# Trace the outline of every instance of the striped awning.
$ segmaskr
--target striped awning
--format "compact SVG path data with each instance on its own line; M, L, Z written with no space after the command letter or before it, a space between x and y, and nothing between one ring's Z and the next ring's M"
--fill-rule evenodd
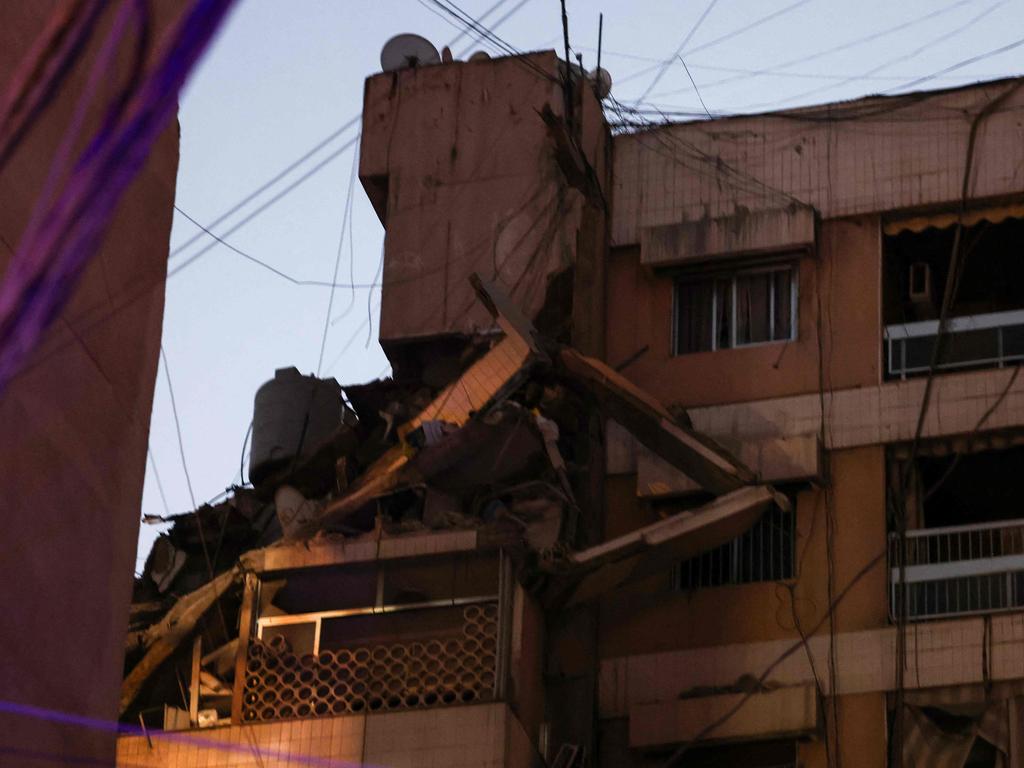
M895 235L905 232L920 232L930 228L944 229L957 223L958 216L957 212L944 212L928 215L920 215L909 217L890 219L883 223L883 232L887 235ZM982 208L967 211L964 215L963 222L964 226L972 226L981 222L998 223L1010 218L1024 218L1024 204L1011 205Z

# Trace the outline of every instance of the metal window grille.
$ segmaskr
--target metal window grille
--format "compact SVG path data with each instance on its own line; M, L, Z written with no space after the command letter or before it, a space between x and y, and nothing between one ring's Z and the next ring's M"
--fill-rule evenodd
M1024 360L1024 310L1009 311L953 318L947 324L948 337L945 343L942 357L936 366L942 370L983 366L1000 366ZM884 330L884 338L888 376L904 378L910 375L923 374L929 370L938 332L938 320L930 320L910 323L889 325Z
M794 543L795 539L795 512L774 508L765 513L746 533L722 546L679 564L675 569L674 582L676 589L687 590L708 587L790 579L795 577Z
M1024 519L992 523L913 530L906 533L904 555L901 559L898 533L890 534L889 547L890 614L894 622L900 614L899 598L905 595L907 616L912 619L934 618L1024 609Z

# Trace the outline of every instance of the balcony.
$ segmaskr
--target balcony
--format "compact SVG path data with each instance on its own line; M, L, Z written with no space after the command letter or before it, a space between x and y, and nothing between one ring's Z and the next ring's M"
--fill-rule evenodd
M498 599L485 597L405 605L263 617L257 620L257 640L249 647L243 697L245 722L416 709L491 701L500 697Z
M900 593L901 569L907 603L907 617L912 620L1010 611L1024 608L1024 518L981 524L912 530L906 533L904 558L900 557L899 535L892 533L889 540L889 574L890 616L895 621L898 617L898 598Z
M947 337L943 354L937 366L940 371L975 367L1002 366L1007 363L1024 360L1024 309L951 318L947 323ZM884 338L888 378L904 378L928 372L938 333L939 320L924 321L887 325L884 330Z

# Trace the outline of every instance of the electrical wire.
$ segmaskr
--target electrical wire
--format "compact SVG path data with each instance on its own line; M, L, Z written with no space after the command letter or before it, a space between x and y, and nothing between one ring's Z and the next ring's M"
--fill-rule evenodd
M357 138L350 140L323 159L301 176L243 218L215 237L220 238L227 237L261 214L281 200L310 178L339 157L356 143ZM210 243L205 246L169 271L167 277L169 278L180 272L205 254L214 247L216 243ZM204 227L204 231L211 235L214 235Z
M350 209L358 165L358 152L353 150L353 159L342 218L342 222L335 259L328 303L325 315L322 337L317 366L317 377L319 377L323 362L323 358L329 330L339 267L346 234L347 216L346 212Z
M517 4L492 24L491 29L496 29L515 14L531 0L520 0ZM483 39L482 35L474 38L473 42L462 49L457 55L459 58L463 57L479 44ZM488 14L487 12L480 17L481 20L485 19ZM499 3L493 8L502 3Z
M349 120L331 133L258 187L228 209L216 217L209 225L211 229L216 227L257 197L275 185L333 141L359 122L361 118L361 112ZM171 250L169 257L174 258L203 236L198 234ZM323 168L326 164L317 166L318 170Z
M186 480L201 546L210 581L214 580L214 570L207 543L200 512L196 505L194 494L187 463L179 416L177 409L172 380L167 358L164 348L161 343L160 352L169 392L183 470ZM229 638L229 633L227 623L219 599L217 605L225 639Z
M1013 42L963 60L930 74L885 91L885 93L910 89L941 76L978 62L1010 51L1024 45L1024 38L1019 38Z
M854 75L833 83L827 83L780 100L748 104L741 107L740 111L754 110L765 108L774 108L798 102L816 94L835 89L867 78L895 64L904 62L917 56L929 49L966 32L1009 0L998 0L964 23L957 25L952 29L924 43L913 50L882 62L860 75ZM901 90L907 87L905 83L893 87L893 90Z
M755 69L751 74L737 75L704 84L705 91L712 88L746 78L812 61L863 45L905 30L948 13L964 6L970 5L975 0L955 0L953 2L901 23L853 39L841 44L822 49L810 54L804 55L766 67Z
M643 92L634 102L634 104L642 103L662 78L673 61L682 54L686 46L702 25L719 0L710 0L706 6L703 12L684 38L675 51L670 57L663 61L658 72Z
M335 281L305 280L299 279L271 265L265 261L243 250L214 233L175 203L174 208L189 221L220 244L254 264L291 283L298 286L308 286L327 287L333 289L338 287L354 289L380 287L371 283L339 283ZM175 273L171 272L168 277Z
M481 22L485 20L495 11L505 4L509 0L498 0L494 3L478 17ZM463 29L458 35L449 42L447 46L449 48L457 43L461 39L469 34L469 29Z
M705 113L709 119L713 119L711 112L708 109L702 97L699 89L682 56L678 56L679 60L683 67L703 108Z
M149 445L147 445L147 453L154 475L156 482L159 495L166 514L169 518L171 514L161 479L157 467L154 455Z
M679 746L662 766L668 768L678 765L684 755L695 745L705 740L736 715L748 701L761 690L771 674L787 659L803 647L803 640L798 640L789 646L764 669L750 690L721 716L707 725L689 741ZM887 549L883 548L859 570L829 604L825 613L806 634L810 637L815 635L845 599L853 588L876 567L885 561Z

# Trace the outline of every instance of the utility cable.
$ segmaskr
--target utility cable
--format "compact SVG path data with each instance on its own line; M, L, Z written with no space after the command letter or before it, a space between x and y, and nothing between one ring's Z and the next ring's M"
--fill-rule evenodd
M663 768L670 768L678 764L687 751L706 739L737 714L742 707L762 688L772 673L787 659L803 647L803 640L798 640L785 650L764 669L751 690L744 694L742 698L721 716L706 726L689 741L678 748L663 765ZM858 571L830 603L824 616L806 633L808 637L813 637L859 582L877 566L885 561L887 549L883 548L881 552L877 554Z
M217 236L218 238L225 237L236 231L274 205L315 174L321 170L355 144L359 137L350 140L323 159L297 179L291 183L242 219ZM168 278L180 272L214 247L215 243L210 243L205 246L169 271ZM211 235L214 234L203 227L204 231Z
M210 224L210 228L216 227L250 202L276 184L361 120L361 112L349 120L331 133L298 158L292 162L213 220ZM171 250L169 257L173 258L201 238L202 234L198 234ZM319 164L318 170L324 166Z
M704 11L701 15L672 55L667 59L663 61L658 72L640 96L635 100L635 104L642 103L662 78L673 61L682 54L686 46L699 29L718 1L719 0L710 0Z
M380 287L370 283L340 283L336 281L302 280L280 270L263 260L245 251L214 233L176 204L174 208L189 221L219 243L238 255L283 279L297 286L313 286L335 288L365 288ZM176 272L172 272L167 276L169 277Z
M490 26L491 30L496 29L515 14L531 0L521 0ZM468 53L475 47L481 43L483 36L474 37L474 41L469 45L463 48L457 55L460 59ZM485 19L489 12L484 14L480 18L481 20ZM498 3L492 9L497 7Z
M158 492L162 502L166 514L169 518L171 515L170 510L156 463L155 458L150 446L147 445L147 452L150 463L152 467L157 486Z
M713 119L712 115L708 109L702 97L699 89L682 56L679 56L678 58L684 69L704 110L704 111L709 119Z
M978 62L1010 51L1024 45L1024 38L1020 38L1008 44L968 58L930 74L916 79L883 92L888 93L897 90L901 91L910 89L941 76Z
M325 315L322 337L317 367L317 377L319 378L323 362L323 357L328 335L339 268L346 234L347 212L350 207L358 165L358 151L353 151L353 158L343 214L332 278L327 309Z
M966 32L1009 0L999 0L964 23L956 25L953 29L927 41L911 51L887 60L871 68L861 75L853 75L834 83L827 83L781 100L749 104L742 107L743 111L777 107L800 101L818 93L835 89L871 76L891 66L911 59L931 48ZM901 90L908 87L904 84L893 87L889 90ZM924 82L929 78L919 78L910 82Z
M210 581L214 580L214 571L204 531L200 509L196 508L195 498L188 468L180 424L169 366L165 351L161 343L160 351L169 392L183 470L185 476L201 546ZM229 634L227 623L219 599L217 605L225 637L228 638Z

